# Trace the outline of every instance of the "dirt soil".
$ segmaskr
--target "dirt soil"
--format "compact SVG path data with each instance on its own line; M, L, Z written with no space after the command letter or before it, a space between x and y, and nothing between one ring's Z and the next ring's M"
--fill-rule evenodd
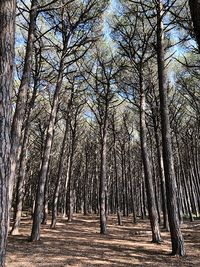
M115 267L143 266L164 267L174 266L181 267L200 267L200 221L196 221L192 223L183 223L182 228L185 241L187 256L183 257L173 257L169 255L171 249L169 233L162 232L163 244L159 245L151 243L151 234L148 221L141 221L134 225L131 222L131 217L124 219L123 226L118 226L116 217L110 216L108 223L108 235L103 236L99 234L99 220L97 216L93 215L89 216L84 216L79 214L74 216L73 222L68 223L66 219L59 218L56 229L50 229L49 224L42 227L41 241L34 243L27 241L31 231L31 222L30 218L23 218L22 223L21 232L19 236L9 236L7 254L6 267L62 267L66 266L75 267Z

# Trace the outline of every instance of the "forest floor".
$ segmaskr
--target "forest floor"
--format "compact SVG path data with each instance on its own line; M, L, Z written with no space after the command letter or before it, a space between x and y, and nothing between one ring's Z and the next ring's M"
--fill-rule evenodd
M127 267L136 266L141 267L145 266L162 267L176 266L181 267L191 267L193 266L200 267L200 221L196 221L192 223L187 222L182 225L182 230L184 235L186 248L187 256L183 257L175 257L169 256L171 247L169 233L162 232L162 237L165 243L158 245L151 243L151 234L148 220L140 221L134 225L131 222L131 217L124 219L123 226L118 226L115 216L109 217L108 226L108 235L102 236L99 233L99 221L98 217L93 215L89 216L84 216L79 214L74 216L73 222L68 223L66 219L59 218L56 229L50 229L49 224L42 226L41 242L33 243L28 241L31 229L31 223L30 218L23 218L22 223L21 232L19 236L9 236L7 254L6 267L62 267L66 266L75 267L115 267Z

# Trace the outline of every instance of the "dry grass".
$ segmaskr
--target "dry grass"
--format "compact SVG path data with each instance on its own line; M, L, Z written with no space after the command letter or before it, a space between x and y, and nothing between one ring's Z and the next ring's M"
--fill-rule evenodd
M165 242L161 245L157 245L150 242L151 238L151 234L148 221L140 222L134 226L131 222L131 218L124 220L124 226L118 226L115 217L111 216L108 222L108 235L102 237L99 233L98 217L94 216L84 216L79 214L74 216L74 220L70 223L65 219L60 219L55 230L50 229L49 226L42 226L42 232L41 241L37 243L31 243L27 241L31 230L31 220L25 217L22 222L21 236L10 236L8 243L7 263L5 267L62 267L66 266L77 267L91 267L89 266L114 267L144 266L165 267L173 266L182 267L191 267L193 266L200 267L200 222L186 223L182 226L186 245L187 256L182 258L169 256L170 250L170 243L169 234L164 232L161 234Z

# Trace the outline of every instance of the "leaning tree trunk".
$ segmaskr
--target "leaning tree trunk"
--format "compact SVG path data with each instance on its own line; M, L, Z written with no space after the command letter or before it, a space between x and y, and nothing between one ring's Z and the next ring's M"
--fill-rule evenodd
M141 69L140 78L140 138L141 142L142 160L143 161L146 191L148 208L149 217L151 226L152 234L152 242L156 243L160 243L161 241L160 231L159 227L158 216L155 199L155 194L154 190L152 173L149 159L147 143L147 136L146 138L147 131L145 117L145 94L143 86L142 70Z
M19 230L21 219L22 211L22 207L24 195L24 183L26 175L27 154L27 150L29 138L30 125L31 113L34 106L35 100L37 95L38 81L38 77L35 78L33 93L29 104L28 107L24 129L24 132L22 146L20 158L19 169L19 173L17 178L16 195L15 207L14 220L11 232L11 235L17 235L19 234Z
M59 100L59 93L61 89L63 77L64 61L64 57L62 56L60 64L59 72L55 91L52 106L47 133L44 150L41 167L39 174L39 177L37 190L35 207L33 219L32 231L31 236L31 241L36 241L40 240L40 231L42 216L43 209L44 193L48 167L49 163L50 155L53 139L54 126L55 124L56 119Z
M30 19L28 32L28 36L24 66L23 70L22 77L18 93L16 106L12 124L11 135L11 154L10 158L11 162L11 171L9 185L9 194L10 208L11 206L12 198L14 182L16 172L16 168L18 157L18 153L20 145L21 134L23 121L25 113L25 109L28 89L31 77L32 56L33 52L34 39L34 35L36 24L37 13L38 5L38 0L32 0L32 3L30 13Z
M8 232L9 210L8 208L9 204L9 190L10 164L10 145L11 111L12 106L11 101L13 86L14 44L15 15L16 4L15 0L0 0L0 223L0 266L3 267L5 264L5 257L7 237Z
M166 76L164 57L165 52L164 45L164 36L163 25L162 21L163 7L160 0L157 7L157 52L158 70L159 92L160 103L161 123L162 134L163 154L164 165L166 188L167 204L169 224L171 237L172 249L172 255L178 255L182 256L185 255L185 250L183 237L181 232L179 219L178 214L177 191L177 187L174 166L172 146L171 135L170 122L169 118L168 95L168 86Z

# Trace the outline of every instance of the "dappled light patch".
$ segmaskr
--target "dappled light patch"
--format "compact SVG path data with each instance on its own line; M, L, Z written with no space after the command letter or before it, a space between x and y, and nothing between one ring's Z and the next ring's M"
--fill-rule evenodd
M131 223L131 218L124 218L124 225L120 227L116 225L116 220L115 216L110 216L108 223L108 235L100 235L99 232L98 218L95 216L85 216L78 214L72 222L68 223L66 219L60 218L55 229L50 229L49 224L42 226L41 241L34 243L28 242L31 226L30 218L23 218L21 231L19 236L10 236L8 245L7 262L6 267L62 267L66 266L79 267L107 266L111 267L115 266L119 267L140 266L154 266L158 267L179 266L183 267L200 266L200 251L199 247L200 233L200 223L196 222L192 223L185 223L182 228L184 234L187 251L187 256L182 258L169 256L170 250L170 238L169 233L162 232L162 237L165 241L161 245L157 245L151 242L151 234L148 220L142 221L135 225Z

